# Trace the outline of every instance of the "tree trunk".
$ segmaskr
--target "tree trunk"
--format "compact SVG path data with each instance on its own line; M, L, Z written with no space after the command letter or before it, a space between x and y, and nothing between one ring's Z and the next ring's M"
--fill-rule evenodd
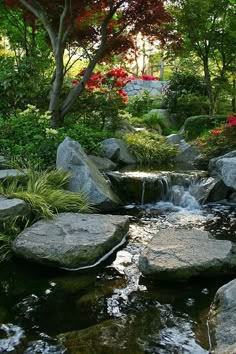
M51 115L51 126L52 128L56 128L60 127L63 123L63 118L60 114L60 102L61 92L63 84L64 74L64 69L63 58L64 50L59 48L56 54L55 53L56 69L54 75L55 75L50 96L49 111L52 112Z
M83 91L96 65L102 56L106 47L105 48L105 45L100 47L93 59L89 64L82 79L79 84L75 88L70 91L67 97L63 103L63 104L59 113L59 120L63 123L64 118L66 115L71 109L74 103L78 97Z
M211 78L209 67L209 62L207 57L203 59L204 69L204 75L205 81L207 88L208 95L210 107L209 108L209 115L212 116L215 112L215 101L212 87Z

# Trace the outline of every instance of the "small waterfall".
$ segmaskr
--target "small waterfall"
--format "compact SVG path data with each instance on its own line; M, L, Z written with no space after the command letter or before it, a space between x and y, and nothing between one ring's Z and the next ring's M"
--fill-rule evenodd
M214 178L207 177L207 173L203 171L176 172L172 171L163 171L151 172L134 171L130 172L110 172L109 177L114 185L119 194L118 194L124 202L129 203L141 204L143 206L147 204L150 205L160 206L160 202L164 208L169 206L170 207L180 208L188 210L196 210L201 208L201 204L204 203L216 182Z
M189 190L185 190L185 189L183 186L175 185L173 187L172 185L170 196L170 202L171 202L176 206L178 206L185 209L190 210L200 209L200 205L199 203L191 193Z
M168 176L161 176L159 180L158 179L161 189L161 200L165 201L169 200L169 198L171 190L171 184L170 177Z
M145 188L146 180L144 179L142 184L142 188L141 201L141 205L144 205L145 192Z

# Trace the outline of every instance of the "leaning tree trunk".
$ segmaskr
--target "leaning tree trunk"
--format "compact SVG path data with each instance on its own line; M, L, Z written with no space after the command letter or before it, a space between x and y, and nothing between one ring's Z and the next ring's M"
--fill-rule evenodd
M215 100L212 87L211 77L209 67L208 58L204 58L203 62L204 66L204 76L208 94L210 108L209 106L209 115L212 116L215 112Z
M60 127L63 123L63 118L60 114L60 100L64 77L64 71L63 56L64 50L60 49L59 49L55 55L56 67L56 69L54 75L54 79L51 92L50 93L50 97L49 110L51 113L51 126L52 128L56 128Z

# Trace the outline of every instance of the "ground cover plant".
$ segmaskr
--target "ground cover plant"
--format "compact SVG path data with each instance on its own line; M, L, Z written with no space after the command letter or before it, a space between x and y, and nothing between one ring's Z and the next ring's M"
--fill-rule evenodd
M0 224L0 261L3 261L7 259L11 256L11 243L16 236L26 227L31 225L42 218L47 219L53 218L53 216L60 212L91 212L92 210L85 196L81 193L70 192L65 190L64 188L69 181L71 174L68 172L61 170L42 170L37 167L31 168L33 167L21 163L21 165L17 164L18 169L22 174L15 178L8 177L0 183L0 195L10 198L15 198L23 200L29 205L30 213L26 216L15 215L14 220L6 220Z
M131 153L136 157L139 164L144 165L153 166L157 166L163 164L167 165L172 164L178 150L174 145L169 145L165 143L165 138L157 133L143 132L138 132L130 134L126 134L124 138L126 142Z

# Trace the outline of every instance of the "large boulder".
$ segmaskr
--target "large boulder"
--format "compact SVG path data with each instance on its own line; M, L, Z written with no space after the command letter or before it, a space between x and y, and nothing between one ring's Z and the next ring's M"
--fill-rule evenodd
M13 252L18 256L31 261L51 266L71 269L75 269L91 267L96 265L118 247L122 244L129 229L129 217L125 216L92 214L64 213L60 213L52 220L43 220L26 229L17 236L13 243Z
M179 152L177 156L176 157L175 162L179 165L189 169L199 167L200 164L201 166L201 157L200 153L196 147L187 143L186 143L184 139L182 139L179 144Z
M140 269L143 275L158 279L165 281L185 281L194 276L210 277L221 276L225 274L235 274L236 270L236 250L234 245L229 241L212 239L207 232L198 230L184 230L166 229L157 233L149 244L142 252L140 258Z
M133 164L137 162L134 156L132 156L128 150L127 146L124 141L114 138L109 138L111 139L106 139L101 142L101 152L102 156L107 158L115 162L126 165Z
M30 209L28 204L22 200L14 198L15 199L8 199L2 196L0 196L0 221L6 221L13 220L15 217L20 216L27 216L29 213Z
M61 169L72 172L72 176L67 187L68 190L74 192L83 192L87 197L89 202L100 210L104 211L108 211L115 208L119 204L119 200L112 190L109 181L107 181L92 161L86 154L79 143L67 137L58 147L56 165L58 169Z
M89 155L89 157L93 162L99 170L100 171L110 171L114 170L117 166L117 164L116 164L109 159L105 158L106 157L101 157L93 155Z
M166 143L169 144L180 144L180 143L183 139L182 135L180 134L172 134L167 136L166 137Z
M227 186L236 190L236 151L233 151L229 153L224 155L210 160L208 168L211 175L219 177L224 183Z
M221 287L216 294L210 310L208 323L209 325L209 333L211 341L212 350L213 350L215 354L236 354L236 278L234 280Z

